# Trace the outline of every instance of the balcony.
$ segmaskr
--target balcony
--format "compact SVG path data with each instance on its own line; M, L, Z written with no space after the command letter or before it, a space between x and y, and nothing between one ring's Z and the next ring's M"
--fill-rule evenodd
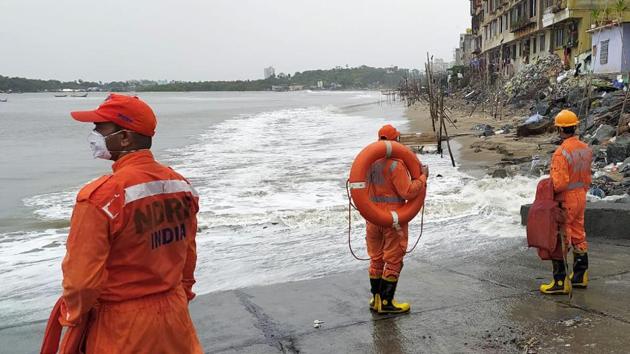
M566 6L567 2L565 1L561 1L548 8L544 11L542 18L542 23L544 28L548 27L566 20L571 17L570 9Z
M531 25L536 23L536 18L534 17L530 18L526 17L521 17L521 18L516 21L517 22L512 22L510 28L510 32L514 33L518 31Z
M555 14L564 10L567 8L567 0L557 0L553 5L549 7L550 11Z

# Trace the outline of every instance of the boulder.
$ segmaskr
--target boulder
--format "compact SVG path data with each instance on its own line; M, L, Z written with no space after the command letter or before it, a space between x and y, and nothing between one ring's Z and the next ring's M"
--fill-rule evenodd
M532 113L537 113L543 116L548 115L551 109L551 104L548 100L545 100L537 102L534 108L535 111Z
M628 158L626 158L623 162L621 166L620 164L618 171L625 174L625 173L630 171L630 157Z
M616 133L616 129L610 125L602 124L595 130L594 135L591 141L593 145L594 144L597 145L602 143L613 137Z
M630 135L628 134L626 135L618 136L613 143L610 143L607 147L606 151L607 159L609 163L613 163L622 162L627 159L630 155Z
M478 136L491 136L495 134L494 129L492 126L485 124L478 124L474 126L473 126L472 130L475 131Z
M517 126L517 136L521 137L525 137L533 135L539 135L551 130L554 124L553 120L543 117L543 119L530 123L523 123Z

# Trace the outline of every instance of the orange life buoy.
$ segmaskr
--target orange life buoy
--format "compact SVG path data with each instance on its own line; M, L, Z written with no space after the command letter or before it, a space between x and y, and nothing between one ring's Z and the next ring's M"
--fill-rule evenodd
M402 207L394 211L388 211L380 208L370 200L369 191L368 175L372 164L376 161L382 158L393 158L402 160L409 170L412 179L418 179L421 175L421 164L415 153L405 146L399 143L393 141L382 140L373 143L364 148L357 156L352 165L349 180L349 186L352 199L360 213L365 219L372 223L380 226L393 227L410 222L416 216L423 206L425 197L425 192L414 199L410 200Z

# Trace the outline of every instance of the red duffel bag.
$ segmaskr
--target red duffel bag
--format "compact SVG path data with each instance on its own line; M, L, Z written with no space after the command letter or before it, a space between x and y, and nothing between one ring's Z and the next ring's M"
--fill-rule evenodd
M528 213L527 228L527 236L528 246L537 248L539 257L543 260L547 260L554 259L559 260L563 259L562 248L560 241L559 234L560 228L564 222L564 214L557 201L554 200L554 192L552 182L550 178L542 179L538 184L535 200Z

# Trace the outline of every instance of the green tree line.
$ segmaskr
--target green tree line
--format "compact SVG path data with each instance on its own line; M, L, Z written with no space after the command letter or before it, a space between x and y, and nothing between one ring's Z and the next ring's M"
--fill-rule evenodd
M58 91L63 89L84 90L93 89L116 92L125 91L261 91L270 90L275 85L299 85L308 88L318 87L318 82L323 83L325 89L375 89L396 88L402 79L409 75L409 70L395 67L389 68L377 68L364 66L353 68L345 68L339 67L327 70L312 70L290 74L281 74L267 79L255 80L221 81L175 82L163 84L150 80L102 83L78 80L65 82L57 80L45 80L0 76L0 92L33 92Z

